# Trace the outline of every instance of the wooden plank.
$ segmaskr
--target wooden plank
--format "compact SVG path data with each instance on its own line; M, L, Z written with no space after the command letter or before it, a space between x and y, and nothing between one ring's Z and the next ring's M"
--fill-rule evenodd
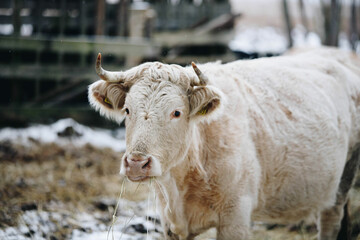
M229 44L227 43L234 38L234 32L231 30L222 32L221 34L216 34L208 33L198 34L197 32L186 30L171 32L159 32L155 33L153 38L156 42L162 46L171 48L172 47L180 45L185 45L187 44L196 45L220 43L225 45Z
M78 77L82 77L90 79L96 79L96 75L95 72L94 67L81 68L79 67L66 67L60 68L55 65L51 66L29 65L19 65L12 68L7 65L0 65L0 76L4 78L15 78L27 80L32 81L37 78L45 79L51 81L56 81L60 79L70 79Z
M186 65L190 65L192 61L199 63L215 62L221 60L221 62L225 63L230 62L236 60L235 55L231 53L227 53L223 55L209 56L182 56L168 57L161 60L165 63L172 64L172 63L179 64L184 66Z
M62 103L70 100L84 93L85 92L87 92L87 86L79 86L72 89L67 90L69 91L62 92L62 94L58 96L43 104L41 104L45 107L52 107L61 105Z
M57 88L41 94L41 96L37 96L33 101L28 103L29 104L24 104L28 107L33 106L42 103L51 102L51 99L58 97L58 96L71 91L80 87L83 91L88 87L86 87L89 83L88 81L84 81L84 79L78 79L71 82L64 84L61 86L57 87Z
M23 50L48 51L76 53L88 54L94 52L96 53L101 51L103 53L136 56L141 56L155 54L159 52L160 46L151 41L145 41L141 39L109 38L98 38L95 40L76 38L57 38L52 40L44 38L24 38L4 37L0 37L0 45L2 49L19 49Z

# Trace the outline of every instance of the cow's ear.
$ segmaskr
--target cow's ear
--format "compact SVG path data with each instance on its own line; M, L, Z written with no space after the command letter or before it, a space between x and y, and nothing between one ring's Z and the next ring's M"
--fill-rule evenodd
M100 80L89 86L88 91L88 99L92 107L100 113L100 115L104 116L109 119L113 120L119 123L124 119L125 115L123 108L125 101L126 96L126 92L123 87L119 84L115 83L110 83Z
M210 121L214 119L221 114L225 100L223 93L218 89L214 87L210 86L203 86L195 88L189 95L190 111L190 118L193 119L202 121L203 120Z

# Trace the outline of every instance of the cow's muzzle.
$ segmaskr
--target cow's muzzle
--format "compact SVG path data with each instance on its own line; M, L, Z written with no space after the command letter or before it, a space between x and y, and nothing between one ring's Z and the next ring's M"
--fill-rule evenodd
M125 155L122 162L120 170L120 174L127 176L129 180L137 182L142 181L144 181L151 177L156 176L160 176L161 174L161 170L159 162L157 159L151 156L136 152L136 153L125 154Z

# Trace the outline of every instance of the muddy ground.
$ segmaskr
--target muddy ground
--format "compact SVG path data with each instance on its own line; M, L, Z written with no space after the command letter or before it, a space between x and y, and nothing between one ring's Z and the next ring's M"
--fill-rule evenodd
M71 145L61 146L50 143L41 143L34 139L30 139L31 143L26 146L7 141L0 142L0 239L114 239L147 239L162 239L161 228L156 210L153 203L153 194L148 192L149 185L135 185L127 183L125 187L126 191L117 211L116 223L112 224L114 211L122 183L118 174L120 159L122 154L106 148L96 148L90 145L79 147ZM255 222L252 239L300 239L316 239L316 228L312 225L299 224L298 226L269 225ZM359 231L360 223L360 177L356 184L357 189L352 191L351 206L350 211L354 226L353 238L356 239ZM215 239L215 233L213 229L197 239ZM113 224L113 228L109 233L108 230Z

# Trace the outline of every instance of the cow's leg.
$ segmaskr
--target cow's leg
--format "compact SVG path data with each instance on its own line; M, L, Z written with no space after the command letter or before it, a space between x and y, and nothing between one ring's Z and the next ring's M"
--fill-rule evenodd
M167 240L178 240L180 239L179 236L171 231L169 226L167 225L169 224L166 224L163 226L165 238Z
M341 205L337 205L329 209L322 211L319 220L320 229L319 230L319 235L318 239L321 240L336 240L338 232L339 232L341 224L341 220L343 216L343 208Z
M349 200L348 200L343 209L344 213L344 215L341 222L341 226L340 230L338 234L337 240L341 240L345 238L346 239L351 239L351 224L349 210Z
M193 234L189 234L189 236L183 238L177 234L173 233L170 229L169 225L167 224L166 224L163 226L164 230L165 239L168 240L192 240L197 236Z
M250 197L240 197L239 201L229 203L219 216L220 220L219 225L217 228L217 240L232 240L245 239L249 239L250 231L250 227L252 206L252 202Z
M171 228L171 223L163 223L162 226L164 230L164 236L166 240L190 240L194 239L196 235L190 234L184 234L182 235L174 232L178 232L176 228L172 227ZM174 229L176 230L171 230Z
M360 149L356 149L346 164L342 175L337 194L336 202L334 206L321 212L319 218L318 223L319 233L318 240L325 240L348 239L347 234L338 237L339 231L342 235L344 231L340 231L341 225L345 226L349 226L349 223L345 223L341 224L341 221L344 215L344 207L348 200L348 194L353 184L359 165L359 157ZM346 230L345 232L350 231Z

